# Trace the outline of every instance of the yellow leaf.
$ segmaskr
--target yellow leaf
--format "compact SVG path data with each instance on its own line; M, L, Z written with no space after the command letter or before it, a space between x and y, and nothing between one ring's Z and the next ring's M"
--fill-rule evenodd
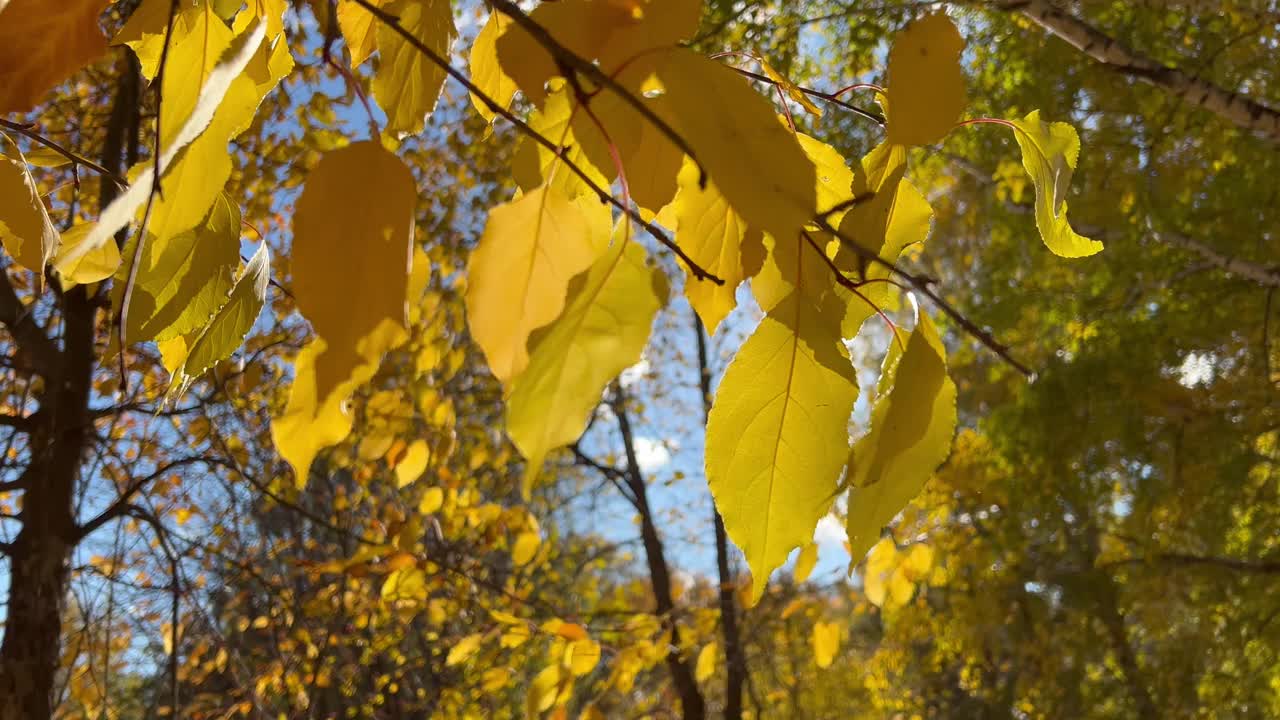
M888 106L890 110L887 130L888 142L903 145L925 145L939 141L954 127L966 106L965 83L960 63L964 42L955 26L945 13L935 13L910 23L894 40L888 59Z
M665 274L646 265L646 249L636 242L628 242L621 236L626 222L615 233L613 244L591 267L571 295L562 314L540 334L533 345L527 367L512 383L507 405L507 431L516 446L528 460L524 488L530 491L548 451L575 441L584 430L605 386L626 368L636 363L647 343L655 315L666 300Z
M59 236L50 219L34 181L23 162L5 157L0 159L0 239L6 251L15 261L42 278L44 266L58 248Z
M404 326L416 193L414 177L401 160L377 143L365 140L326 154L307 179L296 206L292 252L293 293L300 311L310 322L317 335L326 341L329 350L316 361L317 396L324 397L361 362L355 345L387 319Z
M443 489L438 487L431 487L425 491L418 507L418 511L423 514L429 514L437 512L443 506L444 494Z
M149 228L155 237L168 238L196 227L209 211L232 174L231 156L227 151L227 143L249 127L262 100L294 66L287 42L277 42L272 48L263 43L230 85L216 109L207 129L191 142L182 153L164 163L163 196L154 198ZM146 159L131 170L131 177L137 177L153 163Z
M490 668L484 672L481 678L481 686L485 691L492 692L506 688L510 682L512 673L510 669L506 668Z
M601 649L599 644L588 638L570 642L567 650L568 668L574 677L579 677L589 674L598 665L601 655Z
M171 5L170 0L143 0L137 6L124 24L111 41L112 45L126 45L132 50L139 61L142 75L150 81L156 76L168 26L168 18ZM188 14L193 6L186 6L175 18L171 42L179 40L187 32Z
M872 410L869 432L858 440L850 453L847 480L849 487L847 530L851 558L855 564L879 536L881 531L920 490L949 452L956 422L956 387L947 374L944 347L931 320L922 312L918 312L917 326L906 343L906 352L901 352L897 342L892 343L883 368L879 394Z
M802 133L797 133L796 137L809 160L814 164L816 177L816 205L820 213L825 213L827 221L834 226L839 226L843 214L826 212L832 208L853 198L854 174L844 157L831 146Z
M202 83L195 103L170 142L162 144L159 162L162 176L170 181L170 187L177 183L175 175L167 174L180 151L202 137L215 145L197 144L204 147L206 153L220 141L222 146L219 151L225 160L227 135L222 135L226 128L220 121L212 134L206 132L217 118L236 114L241 106L239 99L228 107L228 94L237 84L237 80L259 53L266 32L263 23L255 20L248 30L236 39ZM147 161L136 166L135 180L103 210L86 240L80 244L80 253L91 252L110 239L117 231L126 226L152 195L158 180L154 161ZM203 203L193 203L184 198L180 205L186 208L188 224L170 228L158 217L153 218L152 224L166 226L166 230L155 229L155 233L163 237L193 227L203 217L215 198L222 182L215 177L216 183L210 187L208 181L200 187ZM189 164L192 152L188 152L178 165L186 167L189 172L203 163ZM268 86L275 81L268 78L263 83ZM278 47L287 49L286 43L279 43Z
M555 40L571 52L585 59L595 58L600 47L607 39L607 33L601 29L611 27L626 15L625 11L611 3L588 0L565 0L554 3L540 3L528 16L541 27ZM496 40L496 49L501 68L515 83L528 99L536 105L541 106L546 96L545 85L550 79L560 74L555 61L537 40L519 25L510 24Z
M896 563L897 550L892 538L882 538L872 546L867 558L864 574L864 591L869 601L878 606L883 607L888 591L888 581L892 574ZM854 555L855 559L861 555Z
M449 667L460 664L466 661L476 654L485 635L477 633L465 637L456 643L450 650L446 659L446 666Z
M718 644L712 641L701 649L697 658L695 669L695 677L698 682L705 682L715 674L718 656Z
M531 683L527 700L527 709L531 715L547 711L555 704L560 691L560 686L562 679L562 672L558 664L552 664L540 671Z
M767 63L763 56L758 56L757 58L765 74L782 89L785 95L815 116L822 116L822 109L818 106L797 86Z
M699 170L695 164L686 159L677 179L679 189L674 202L677 221L675 241L698 265L725 281L723 285L695 278L690 272L686 278L685 294L710 333L714 333L722 320L736 305L736 289L745 277L741 256L742 245L750 230L712 181L699 188Z
M837 623L816 622L813 627L812 634L812 643L815 661L819 668L826 668L831 665L839 648L842 636L841 628Z
M221 307L204 328L194 335L181 370L176 378L181 392L189 381L197 378L216 363L230 356L239 346L254 324L265 302L266 289L269 281L269 250L266 243L262 243L252 257Z
M517 89L516 83L504 71L500 64L496 44L498 39L507 29L512 20L499 11L491 11L485 24L473 43L469 58L469 64L472 80L482 92L504 109L509 107ZM471 101L478 113L491 124L497 115L478 95L471 93Z
M927 238L932 217L932 208L915 187L903 178L905 171L905 148L882 143L864 157L852 183L855 196L875 193L872 197L850 209L839 226L841 234L889 262L896 262L906 248ZM882 280L891 278L892 271L880 263L865 261L853 251L842 246L834 261L845 272L858 274L867 280ZM883 282L871 282L859 291L873 304L882 308L889 303L893 287Z
M934 551L930 546L921 544L912 545L902 566L912 580L918 580L926 578L934 563Z
M410 133L421 132L426 118L434 109L446 76L446 72L425 56L389 25L378 22L376 32L380 60L372 85L374 96L387 115L388 130ZM449 59L451 45L456 33L449 0L397 0L386 5L385 10L399 18L399 24L440 57Z
M571 119L574 115L574 104L566 85L558 80L543 106L533 111L528 120L530 127L560 147L568 148L563 157L578 167L599 187L608 187L609 181L598 166L590 160L582 144L577 141ZM512 160L512 174L520 188L528 193L542 185L572 199L591 191L589 185L555 153L528 137L522 137Z
M746 557L753 576L752 598L759 599L772 570L783 563L792 549L810 542L818 521L828 512L841 468L847 455L848 422L857 394L856 374L839 335L838 322L799 288L778 303L739 350L722 379L708 423L706 437L706 475L728 533Z
M356 67L363 63L377 47L376 25L381 23L368 10L352 0L341 0L337 5L336 18L351 57L351 67ZM381 7L386 0L371 0L370 4Z
M540 536L536 532L526 531L518 534L512 547L511 554L513 564L517 566L523 566L533 559L538 549L541 542Z
M411 444L395 470L397 475L398 487L403 488L417 480L424 473L430 458L430 452L425 440L418 439Z
M805 582L811 574L816 564L818 557L818 544L810 542L802 548L797 558L793 572L793 579L797 584Z
M427 576L422 570L416 567L408 567L389 573L383 584L381 591L381 597L385 601L394 603L398 602L419 603L425 601L427 597Z
M215 202L198 226L172 237L158 237L149 233L140 258L126 322L126 340L133 342L152 340L162 341L197 330L205 325L225 302L234 282L234 275L240 263L241 214L238 207L223 193ZM127 263L119 266L112 289L112 305L119 309L128 280L129 268ZM136 241L134 237L126 247L126 256L132 261ZM115 246L113 240L102 247Z
M44 0L11 0L0 6L0 114L27 112L42 100L47 92L99 57L106 50L106 43L99 27L99 18L107 4L107 0L61 0L55 3Z
M778 121L771 102L754 90L740 75L723 65L682 47L667 53L657 73L665 90L665 107L677 132L690 144L708 174L733 207L748 224L779 237L790 237L816 214L815 170L793 134Z
M526 344L531 333L556 319L564 308L570 280L591 265L609 229L596 227L582 208L551 189L537 188L516 200L491 210L480 241L469 260L466 304L471 333L484 352L493 374L508 386L530 363Z
M415 556L408 552L397 552L386 559L384 564L389 571L397 571L412 567L416 565L416 560Z
M402 341L405 336L404 330L392 320L384 320L377 330L357 343L357 352L363 361L327 395L321 396L317 392L316 361L328 351L323 338L317 338L302 349L294 363L294 380L284 414L272 421L272 437L278 452L294 468L296 485L300 489L305 487L311 463L319 450L336 444L350 433L353 420L345 407L346 401L356 387L368 381L377 370L382 354Z
M1035 215L1037 227L1046 246L1054 253L1062 257L1075 258L1092 255L1102 250L1104 244L1079 235L1071 227L1066 216L1067 209L1066 194L1077 163L1080 146L1079 138L1074 128L1068 124L1059 122L1050 123L1040 120L1039 110L1030 112L1022 121L1011 121L1015 127L1015 137L1022 151L1023 166L1033 183L1036 192Z

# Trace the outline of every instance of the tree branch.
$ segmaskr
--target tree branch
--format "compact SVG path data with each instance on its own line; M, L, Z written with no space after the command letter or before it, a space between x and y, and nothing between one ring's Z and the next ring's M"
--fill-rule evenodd
M994 7L1011 12L1019 12L1052 34L1064 40L1092 59L1124 75L1140 79L1171 93L1192 105L1216 114L1240 128L1254 132L1273 142L1280 143L1280 111L1233 91L1226 90L1212 82L1159 62L1136 52L1088 23L1057 8L1047 0L996 0Z
M599 185L580 167L568 157L560 146L534 129L478 87L464 74L401 25L398 18L366 0L353 0L398 34L408 43L479 99L493 112L515 125L518 130L552 152L604 202L610 203L636 222L680 258L696 279L710 281L718 285L724 285L724 280L704 269L684 252L670 237L653 223L644 219L637 210L619 201L607 190Z

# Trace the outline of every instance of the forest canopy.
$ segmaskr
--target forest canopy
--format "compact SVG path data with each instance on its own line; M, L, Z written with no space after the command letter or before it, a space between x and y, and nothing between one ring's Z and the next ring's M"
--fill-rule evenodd
M0 0L0 622L0 720L132 718L1259 718L1280 716L1280 442L1277 199L1280 164L1280 10L1255 0L852 2L845 0Z

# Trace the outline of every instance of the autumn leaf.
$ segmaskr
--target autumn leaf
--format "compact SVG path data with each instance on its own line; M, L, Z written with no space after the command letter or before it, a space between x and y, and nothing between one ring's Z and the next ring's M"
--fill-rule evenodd
M120 265L121 259L119 249L115 243L107 243L98 250L80 257L75 263L62 262L62 258L69 248L73 248L85 239L89 230L89 225L84 223L74 226L62 233L57 256L53 259L53 265L61 278L64 290L76 284L86 284L100 281L112 276Z
M795 583L803 583L809 578L815 566L818 559L818 545L814 542L810 542L802 547L800 552L796 560L793 572L793 578Z
M792 133L778 120L770 102L750 87L742 77L727 67L681 47L667 53L657 73L665 91L663 104L675 128L691 146L699 162L735 210L748 224L778 237L790 237L816 215L815 169Z
M473 251L468 267L467 315L473 337L481 347L496 378L509 385L530 363L526 344L531 332L552 322L563 310L571 279L593 263L609 230L581 207L550 188L537 188L516 200L491 211L477 248Z
M292 251L293 293L299 309L329 348L316 364L317 393L323 398L361 362L355 345L387 319L403 326L417 197L414 177L402 161L375 142L365 141L326 154L308 177L295 211Z
M724 280L721 285L696 279L690 272L685 284L685 295L711 334L724 318L736 305L736 288L746 278L741 257L742 244L751 231L712 182L699 186L699 168L687 159L678 176L679 190L675 198L676 242L700 267Z
M812 630L812 644L815 664L820 668L830 667L839 648L843 632L841 626L836 623L816 622Z
M889 112L889 120L887 128L888 142L903 145L926 145L939 141L954 127L966 106L965 83L960 63L964 42L955 26L945 13L934 13L911 23L895 38L889 54L887 91Z
M378 23L376 28L377 46L381 58L372 82L373 94L387 115L388 130L409 133L422 131L426 119L434 110L446 77L445 71L429 59L389 24ZM385 5L385 10L398 18L398 24L440 57L447 59L456 34L450 0L395 0Z
M849 490L847 524L848 542L852 561L856 564L880 535L881 528L888 524L924 486L933 472L949 453L956 422L956 386L947 374L944 347L932 322L925 313L917 311L917 325L902 351L896 342L891 345L882 370L877 399L871 414L869 432L856 442L849 456L847 475Z
M50 219L42 199L24 161L0 157L0 241L8 254L16 261L42 278L44 266L56 251L60 238ZM65 260L66 264L79 263L79 258ZM69 258L77 255L83 256L87 253L66 253Z
M351 57L350 63L353 68L362 64L377 48L377 36L376 29L379 22L371 12L352 0L342 0L337 4L336 18ZM371 4L379 7L384 4L385 0L371 0Z
M497 50L497 40L507 29L511 23L510 19L501 12L492 11L483 27L472 44L469 60L471 79L484 94L503 108L509 108L517 88L515 81L502 69ZM488 122L492 123L498 114L478 95L472 92L471 97L472 103L478 113Z
M1056 255L1069 258L1087 257L1101 251L1103 244L1077 234L1071 227L1066 217L1067 208L1066 195L1076 167L1080 146L1079 138L1074 128L1068 124L1059 122L1049 123L1042 120L1037 109L1021 120L1010 121L1015 129L1015 137L1022 151L1023 166L1033 183L1036 192L1035 215L1037 227L1046 246Z
M706 682L715 674L719 650L717 642L711 642L704 646L698 654L695 666L695 677L698 682Z
M10 0L0 6L0 114L27 112L41 101L49 91L104 53L106 41L99 27L99 19L109 0L68 0L51 3L44 0Z
M856 376L844 345L818 307L797 290L776 304L740 349L721 380L709 418L706 435L706 475L730 537L744 553L752 570L754 598L761 596L771 571L784 562L792 549L811 542L816 524L829 510L848 445L847 423L857 396Z

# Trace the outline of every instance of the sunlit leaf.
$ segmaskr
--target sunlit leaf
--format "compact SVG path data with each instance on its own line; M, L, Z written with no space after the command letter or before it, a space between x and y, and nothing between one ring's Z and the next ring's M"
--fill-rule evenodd
M966 106L965 83L960 63L964 42L955 26L945 13L933 13L911 23L895 38L889 54L887 96L890 110L887 131L889 143L905 145L925 145L939 141L952 129Z
M417 197L414 176L400 160L375 142L365 141L326 154L308 177L294 216L292 252L292 290L299 309L329 348L318 360L316 368L317 391L323 398L361 362L356 344L386 319L404 325L413 225Z
M1060 122L1049 123L1041 120L1038 110L1030 113L1021 121L1011 121L1016 128L1014 135L1022 151L1023 166L1033 183L1036 191L1035 215L1037 227L1046 246L1055 254L1063 257L1074 258L1089 256L1102 250L1103 244L1077 234L1071 227L1066 217L1067 209L1066 195L1076 166L1080 147L1079 138L1074 128L1068 124Z
M389 130L410 133L419 133L435 107L447 74L388 24L377 23L376 34L380 60L372 84L374 96L387 115ZM424 45L446 60L450 57L450 47L456 35L450 0L395 0L385 5L385 10L398 18L399 25L407 30Z
M493 374L505 383L510 383L530 364L526 344L531 333L557 319L565 305L570 280L591 265L608 235L607 225L601 228L583 208L552 189L538 188L512 202L491 210L477 249L473 251L468 267L467 315L472 335L483 350Z
M856 442L850 454L847 477L849 490L847 530L851 558L855 564L880 535L881 531L921 489L937 467L948 455L956 422L956 388L946 371L945 350L933 324L926 314L919 312L916 327L902 352L896 342L891 345L883 369L878 396L871 415L869 432Z

